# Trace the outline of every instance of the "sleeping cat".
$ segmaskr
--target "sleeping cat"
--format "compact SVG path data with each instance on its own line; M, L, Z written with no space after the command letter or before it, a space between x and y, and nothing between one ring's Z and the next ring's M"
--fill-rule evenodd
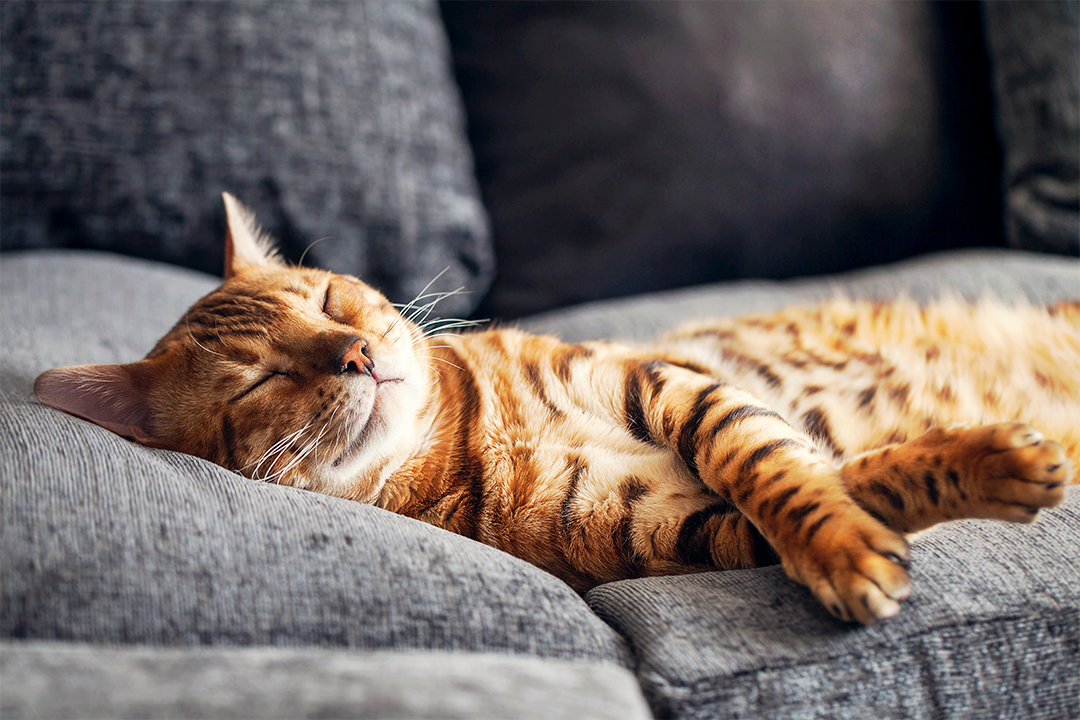
M867 623L894 615L909 592L908 545L903 536L958 517L1026 522L1062 501L1080 451L1080 301L1045 308L950 301L932 304L835 301L771 315L710 322L685 328L647 348L598 343L572 344L507 328L453 335L427 329L420 323L438 296L422 296L401 311L357 278L283 264L247 210L228 194L225 284L194 305L141 362L56 368L39 376L34 390L43 403L68 411L145 445L197 455L247 476L376 505L488 543L548 570L579 590L620 578L759 566L779 562L837 617ZM1029 417L1060 443L1018 421Z

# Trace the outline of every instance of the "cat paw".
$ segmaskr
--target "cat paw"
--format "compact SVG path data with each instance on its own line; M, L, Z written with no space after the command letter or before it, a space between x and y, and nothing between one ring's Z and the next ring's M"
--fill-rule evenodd
M890 530L858 508L852 507L832 516L805 546L783 557L783 564L790 577L806 585L831 614L840 619L869 625L897 614L900 608L899 603L909 596L911 584L907 569L910 561L908 545L903 536Z
M1074 469L1063 448L1058 442L1044 438L1041 433L1025 424L1007 423L970 429L964 443L975 456L969 483L978 516L1020 523L1031 523L1042 509L1059 505L1065 499L1065 486L1073 479Z

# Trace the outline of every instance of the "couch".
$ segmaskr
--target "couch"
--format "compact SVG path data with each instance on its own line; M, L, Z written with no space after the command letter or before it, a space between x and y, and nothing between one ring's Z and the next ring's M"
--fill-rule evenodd
M145 448L35 402L31 385L41 370L63 364L128 361L142 356L189 304L216 285L224 226L218 195L227 188L252 205L291 260L358 274L405 302L445 267L437 287L473 291L447 300L447 316L486 317L567 338L646 339L686 318L762 311L833 295L931 298L944 292L1046 301L1080 297L1077 3L958 5L852 3L752 4L219 3L209 4L3 3L0 216L0 717L703 717L1080 717L1080 491L1029 526L965 520L930 531L912 546L913 593L899 616L866 629L836 621L778 567L612 582L580 595L542 570L478 543L369 506L245 479L197 458Z

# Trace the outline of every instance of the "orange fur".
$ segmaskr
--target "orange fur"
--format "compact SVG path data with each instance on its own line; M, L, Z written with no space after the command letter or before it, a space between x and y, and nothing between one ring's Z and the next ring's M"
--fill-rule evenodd
M478 539L543 567L579 589L620 578L761 565L778 561L838 616L867 623L896 613L908 590L906 533L962 516L1030 522L1039 509L1060 503L1080 448L1080 303L1044 308L946 300L923 308L913 302L869 303L840 300L776 314L691 325L648 347L634 348L605 343L570 344L508 328L458 335L424 332L424 297L400 314L385 298L355 278L286 266L272 254L250 217L230 197L227 281L194 305L143 361L126 365L62 368L42 374L36 389L42 401L91 420L142 443L201 456L247 476L366 502ZM1029 419L1065 446L1021 424Z

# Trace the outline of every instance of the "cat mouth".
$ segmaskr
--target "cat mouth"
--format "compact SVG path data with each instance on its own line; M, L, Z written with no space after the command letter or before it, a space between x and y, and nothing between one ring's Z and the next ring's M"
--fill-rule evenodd
M351 458L366 445L370 434L379 421L382 408L381 397L383 389L388 386L404 382L404 378L380 378L372 374L372 378L376 383L376 393L375 398L367 417L363 422L363 426L359 431L354 439L348 442L345 448L339 456L331 462L333 467L339 467Z

